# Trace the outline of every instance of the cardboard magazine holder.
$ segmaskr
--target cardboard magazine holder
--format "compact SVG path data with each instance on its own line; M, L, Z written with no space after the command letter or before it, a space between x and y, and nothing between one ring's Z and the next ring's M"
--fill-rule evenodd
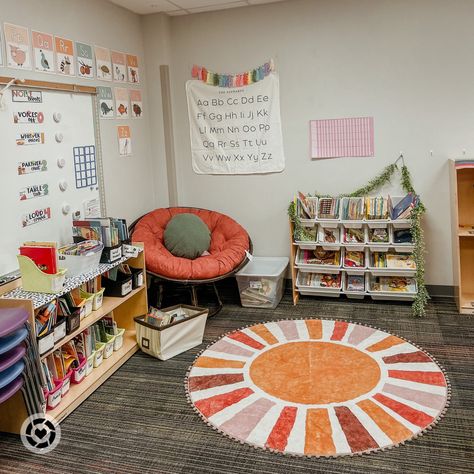
M204 308L185 305L179 305L162 309L164 313L172 313L178 311L186 313L186 318L175 322L165 326L156 326L146 322L146 315L139 316L134 318L135 322L137 342L142 351L152 356L162 360L166 360L201 344L209 311L208 309Z

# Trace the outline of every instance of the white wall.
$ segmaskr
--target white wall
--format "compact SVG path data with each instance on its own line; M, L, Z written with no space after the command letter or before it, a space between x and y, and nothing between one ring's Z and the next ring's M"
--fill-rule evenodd
M171 19L171 62L179 202L183 205L199 206L222 211L235 218L249 230L257 255L289 255L289 242L286 208L295 191L339 193L355 189L396 159L402 149L416 186L428 208L425 224L427 247L427 284L452 285L447 159L461 155L464 148L469 156L474 154L474 64L472 60L474 1L465 0L291 0L286 2L178 17ZM210 70L239 72L261 64L271 57L275 58L281 85L281 108L287 168L281 174L244 176L205 176L194 174L191 165L185 85L194 63L204 65ZM375 116L376 157L311 161L308 152L308 123L310 119L346 117Z
M152 137L156 140L160 140L160 130L151 130L151 118L153 111L148 109L147 92L147 77L144 65L144 49L141 28L141 17L103 0L22 0L18 2L10 0L0 0L0 22L9 22L72 39L73 40L131 53L138 56L141 69L140 83L144 104L144 117L140 120L102 120L100 124L103 158L107 211L110 216L123 216L130 222L149 210L168 204L166 185L166 174L161 173L157 164L161 159L164 163L164 156L152 152ZM67 78L61 76L22 71L0 67L0 75L60 82L69 82L87 85L114 87L114 83L94 80L81 79L77 77ZM118 124L127 124L131 126L133 149L133 156L129 158L118 158L117 129Z

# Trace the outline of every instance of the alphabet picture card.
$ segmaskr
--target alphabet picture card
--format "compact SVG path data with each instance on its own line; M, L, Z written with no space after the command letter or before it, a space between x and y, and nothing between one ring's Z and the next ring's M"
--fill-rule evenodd
M111 61L110 50L106 48L95 46L96 66L96 74L98 79L106 81L112 81L112 65Z
M55 39L56 65L56 69L57 73L62 74L68 76L75 76L74 46L72 41L68 39L56 36Z
M83 78L94 79L94 62L93 55L92 46L84 43L77 42L75 43L76 49L76 55L78 76Z
M111 51L111 56L113 76L113 80L116 82L127 82L127 73L126 56L124 53L113 51Z
M129 98L128 89L122 88L115 88L115 107L116 117L124 119L129 118Z
M112 91L112 87L105 87L97 86L97 92L99 108L99 114L100 118L105 119L110 119L114 118L114 100Z
M130 90L129 92L130 100L131 114L132 118L141 118L143 111L142 99L141 92L140 90Z
M20 69L32 69L32 63L28 28L12 24L6 23L4 25L4 29L6 48L6 56L7 58L6 65L11 68Z
M118 126L119 153L120 156L123 157L132 156L131 131L129 126Z
M53 35L32 30L32 41L33 51L34 67L35 71L47 73L55 73L54 48L54 44Z
M138 84L139 82L138 57L136 56L127 54L126 58L127 62L128 78L129 83Z

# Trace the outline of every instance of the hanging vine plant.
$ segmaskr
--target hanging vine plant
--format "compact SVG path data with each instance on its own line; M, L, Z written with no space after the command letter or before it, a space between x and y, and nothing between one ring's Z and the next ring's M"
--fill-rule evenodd
M413 314L417 317L423 317L425 314L425 307L429 298L425 284L425 247L423 230L421 224L421 220L425 210L425 205L418 199L416 206L411 210L410 217L410 225L412 237L414 241L413 259L416 265L416 271L415 278L417 286L417 294L412 306ZM401 186L406 193L416 193L413 186L410 173L403 161L402 155L397 161L389 165L377 176L371 180L364 186L356 190L349 194L341 194L335 197L361 197L366 196L387 184L391 181L396 171L400 171L401 177ZM294 227L294 239L299 241L302 240L311 240L311 236L303 225L297 213L296 202L292 201L289 205L288 210L289 217ZM313 197L330 197L317 194ZM398 163L402 159L402 165L399 170Z

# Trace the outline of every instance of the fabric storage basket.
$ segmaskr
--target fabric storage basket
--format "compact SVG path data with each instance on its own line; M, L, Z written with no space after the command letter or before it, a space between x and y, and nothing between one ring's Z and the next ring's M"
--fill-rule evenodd
M151 325L145 321L146 316L139 316L134 318L135 322L137 342L142 351L161 360L166 360L190 349L202 343L203 336L209 309L185 305L178 305L161 310L166 313L171 313L177 310L182 310L186 314L187 318L162 327Z
M62 268L67 270L66 277L73 277L92 271L98 267L104 247L102 243L97 241L91 241L98 245L97 249L95 251L91 251L84 255L68 255L59 253L58 257Z

